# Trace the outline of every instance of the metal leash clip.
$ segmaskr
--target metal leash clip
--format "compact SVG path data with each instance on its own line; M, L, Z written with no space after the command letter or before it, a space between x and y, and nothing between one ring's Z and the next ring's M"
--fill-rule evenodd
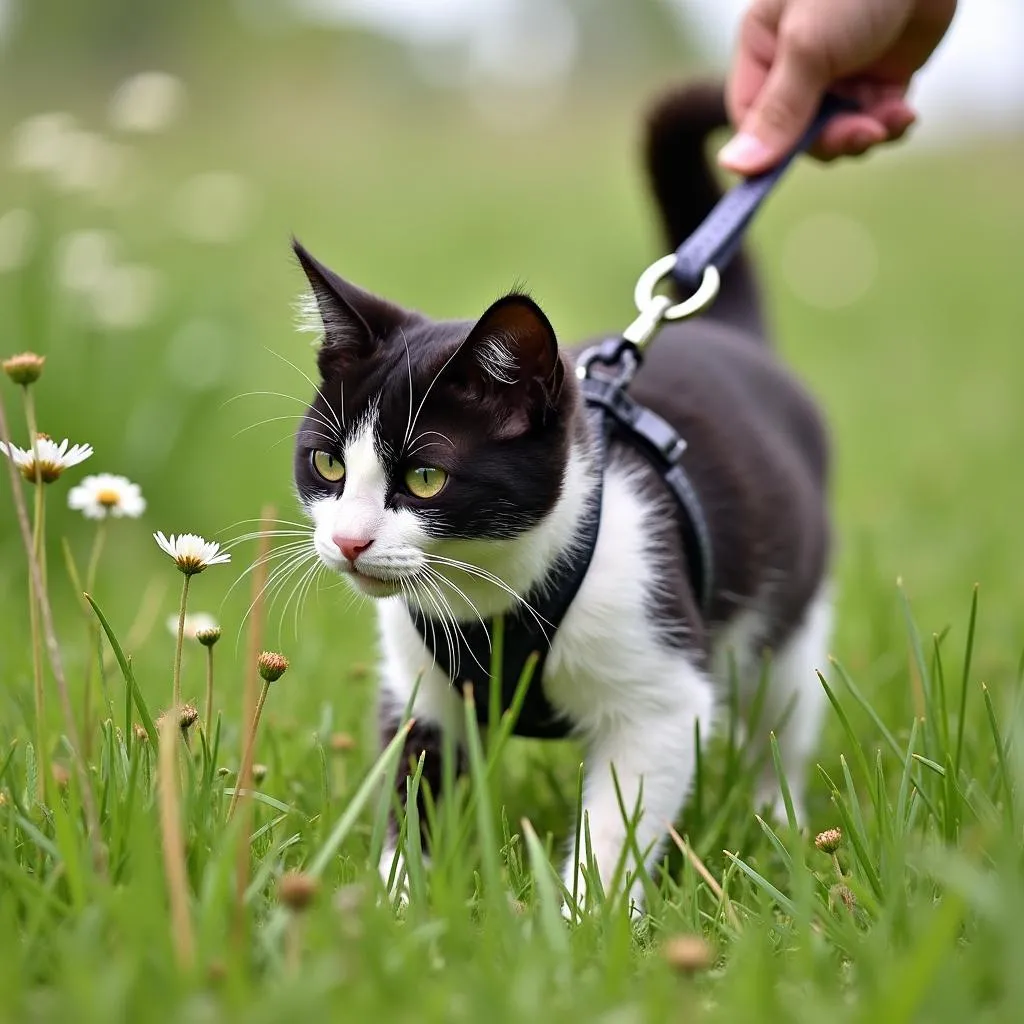
M675 266L677 257L674 252L655 261L639 276L634 291L634 300L639 315L624 331L622 337L641 351L657 331L663 321L683 319L701 313L717 296L721 281L718 269L713 265L705 266L698 289L688 298L675 304L670 297L654 293L661 280L670 274Z

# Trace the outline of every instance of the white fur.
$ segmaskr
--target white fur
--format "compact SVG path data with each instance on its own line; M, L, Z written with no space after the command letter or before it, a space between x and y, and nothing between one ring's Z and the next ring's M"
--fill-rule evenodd
M517 364L507 341L499 336L495 336L487 339L476 347L475 353L477 361L483 370L496 381L512 385L516 380Z
M730 662L734 662L748 693L757 687L764 622L756 605L738 616L715 642L712 678L678 647L667 645L648 619L649 600L658 583L655 519L665 512L646 498L630 470L614 462L606 471L602 518L590 569L555 638L541 681L550 702L570 719L588 752L582 813L589 824L592 850L605 889L610 885L627 837L614 779L629 814L641 806L635 837L650 871L662 853L667 826L677 819L691 787L695 765L695 727L707 738L715 726ZM367 418L345 450L347 475L343 496L314 503L315 541L320 556L330 567L346 569L332 536L374 538L372 547L357 558L356 568L389 580L434 563L452 583L437 589L459 622L508 610L545 575L554 558L573 541L595 481L586 451L571 452L563 492L551 513L537 526L511 541L439 542L427 536L414 513L384 508L386 481L373 441L374 418ZM805 763L818 737L822 696L813 671L824 663L830 616L824 595L813 604L803 625L776 658L763 721L766 733L795 698L780 745L791 790L802 808ZM405 707L418 681L414 715L465 738L462 700L419 636L402 599L378 602L383 689L391 702ZM515 594L477 577L430 561L438 555L476 565L502 579ZM632 898L642 903L634 860L625 856ZM774 777L766 775L760 795L778 805ZM572 892L577 868L570 857L564 871L565 885ZM456 625L436 626L439 643L451 640ZM381 860L381 873L389 872L395 851L388 849ZM420 603L429 616L437 617L428 600ZM586 890L580 875L576 888Z

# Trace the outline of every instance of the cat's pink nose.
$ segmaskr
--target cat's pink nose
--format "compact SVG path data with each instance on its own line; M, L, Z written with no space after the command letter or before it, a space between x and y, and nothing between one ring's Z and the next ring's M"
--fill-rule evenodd
M342 554L350 563L354 563L358 556L367 550L373 543L373 538L353 538L335 535L332 539L336 546Z

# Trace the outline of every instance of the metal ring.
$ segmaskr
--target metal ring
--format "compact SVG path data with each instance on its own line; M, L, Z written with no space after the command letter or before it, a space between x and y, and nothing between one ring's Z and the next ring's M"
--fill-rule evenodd
M691 316L700 312L714 300L720 288L720 273L714 265L708 265L704 270L701 281L696 291L688 298L667 308L661 315L664 319L673 320ZM665 256L654 262L642 273L637 281L634 292L634 301L638 310L642 311L649 307L655 297L655 289L662 279L671 272L677 260L674 253Z

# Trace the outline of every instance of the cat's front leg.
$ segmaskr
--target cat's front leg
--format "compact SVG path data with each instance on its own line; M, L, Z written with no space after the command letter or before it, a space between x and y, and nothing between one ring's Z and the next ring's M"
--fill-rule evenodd
M414 776L421 756L424 761L417 797L417 807L423 850L428 849L427 820L425 792L428 787L434 802L440 799L444 775L443 759L447 745L454 755L453 776L460 774L464 766L461 722L452 704L454 695L445 679L443 691L435 683L436 699L431 701L429 692L419 695L413 708L413 721L406 736L397 769L395 787L400 807L406 810L409 780ZM404 858L398 850L400 824L392 808L389 812L387 837L378 865L380 875L386 887L393 874L390 896L402 902L408 902L408 878ZM380 696L378 712L382 749L392 741L402 726L407 701L400 699L406 688L385 684ZM446 731L451 733L451 742L446 744Z
M590 732L583 799L579 870L571 853L562 877L569 894L576 892L579 910L587 910L586 879L587 862L586 833L589 829L591 853L605 894L610 897L617 866L623 861L626 870L618 876L620 884L626 881L632 911L642 910L644 899L630 828L648 874L654 869L663 849L668 827L676 821L692 784L696 763L695 739L697 722L704 737L711 734L715 698L710 680L688 662L676 663L674 674L643 682L633 694L622 694L622 706L597 729Z

